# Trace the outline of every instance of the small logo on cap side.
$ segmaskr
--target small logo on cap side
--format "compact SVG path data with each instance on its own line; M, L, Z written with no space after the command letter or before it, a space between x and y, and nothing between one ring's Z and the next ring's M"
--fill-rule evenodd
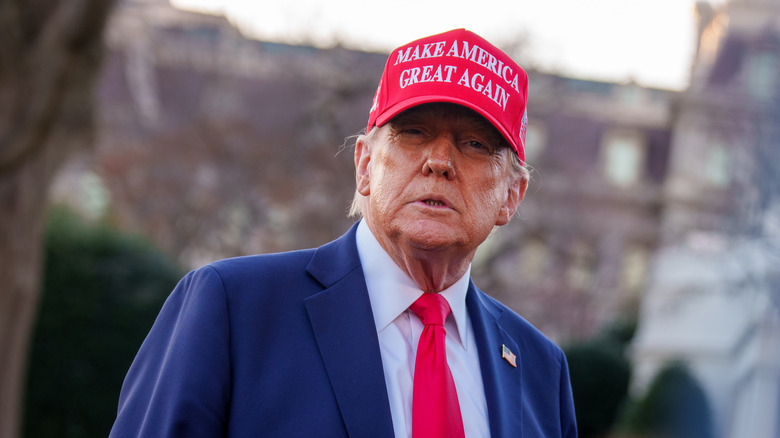
M381 82L380 82L377 88L373 101L372 106L369 112L373 112L377 109L379 97L382 85Z
M527 107L524 111L521 123L520 131L519 136L520 141L523 147L525 146L525 142L527 126Z

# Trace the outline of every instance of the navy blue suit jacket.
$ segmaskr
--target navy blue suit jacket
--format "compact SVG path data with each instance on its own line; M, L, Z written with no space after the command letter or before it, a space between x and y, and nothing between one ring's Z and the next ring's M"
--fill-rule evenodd
M346 235L319 248L278 254L249 256L219 261L187 274L172 292L132 364L122 388L117 418L110 437L350 437L391 438L393 430L377 335L352 227ZM562 351L518 315L470 284L467 296L467 306L476 336L492 437L577 437L567 365ZM500 356L502 343L518 356L516 369Z

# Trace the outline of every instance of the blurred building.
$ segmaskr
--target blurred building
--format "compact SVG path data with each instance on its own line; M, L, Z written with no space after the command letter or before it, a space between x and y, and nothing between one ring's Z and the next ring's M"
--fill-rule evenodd
M692 369L709 396L718 437L739 438L745 437L780 438L780 243L780 116L779 110L780 1L733 0L715 9L706 4L698 4L699 38L690 87L677 99L668 174L664 183L662 213L660 219L660 242L650 283L642 303L639 328L634 343L634 389L641 390L663 364L671 360L684 360Z
M97 215L106 215L120 227L146 235L186 266L193 267L221 257L300 248L323 243L341 234L352 221L344 215L354 190L351 150L338 154L345 137L362 130L387 54L283 45L246 38L223 17L176 10L165 0L127 0L120 2L108 29L108 52L99 89L99 128L97 146L86 165L82 162L65 172L58 189L59 197L83 197L77 204ZM637 86L582 80L531 71L527 161L534 166L532 185L516 220L496 233L481 249L472 271L479 285L527 317L550 336L562 342L586 337L622 315L635 315L660 236L662 190L667 174L676 93Z
M336 48L326 50L264 42L246 38L223 17L176 10L165 0L128 0L119 3L107 30L107 52L99 90L99 128L97 146L91 159L110 196L107 216L121 227L147 236L189 268L219 258L257 252L268 252L321 244L340 234L352 222L345 214L355 187L351 153L338 154L345 137L362 129L386 55L357 52Z
M247 39L223 17L176 10L165 0L127 0L120 2L108 28L107 52L99 92L99 129L96 148L88 163L76 162L63 175L56 191L58 199L81 197L79 204L88 216L106 215L120 227L146 235L188 268L233 255L286 250L321 244L341 234L353 220L345 216L354 188L351 150L338 154L345 137L363 129L386 54L287 45ZM534 166L533 182L517 218L494 235L481 251L472 271L478 283L560 342L586 337L622 315L635 315L659 235L662 184L666 180L675 93L626 84L587 81L531 71L527 161Z

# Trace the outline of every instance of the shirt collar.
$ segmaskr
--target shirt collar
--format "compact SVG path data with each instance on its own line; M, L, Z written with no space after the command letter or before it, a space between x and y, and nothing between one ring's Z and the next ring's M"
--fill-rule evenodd
M393 260L381 246L365 222L362 219L358 226L356 234L356 243L364 274L376 327L378 333L382 331L410 306L423 292L409 276ZM464 275L448 288L439 293L447 300L457 327L459 337L464 349L468 349L467 340L467 314L465 300L469 284L470 264Z

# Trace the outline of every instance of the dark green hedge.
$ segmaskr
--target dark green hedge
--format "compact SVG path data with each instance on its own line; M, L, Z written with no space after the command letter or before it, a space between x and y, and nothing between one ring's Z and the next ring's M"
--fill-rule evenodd
M714 438L712 415L707 397L700 385L686 365L680 362L671 362L661 369L652 382L644 396L630 405L621 421L622 428L627 434L651 437L676 438Z
M589 342L573 345L566 348L566 354L570 369L571 381L577 419L578 430L580 438L594 438L603 436L611 430L626 399L631 371L630 365L621 354L621 350L608 340L598 339Z
M116 414L118 396L125 373L165 299L181 276L181 271L173 262L141 238L117 232L104 224L87 225L66 209L58 208L51 212L46 230L45 243L45 264L40 306L29 359L24 431L26 437L92 437L107 436Z

